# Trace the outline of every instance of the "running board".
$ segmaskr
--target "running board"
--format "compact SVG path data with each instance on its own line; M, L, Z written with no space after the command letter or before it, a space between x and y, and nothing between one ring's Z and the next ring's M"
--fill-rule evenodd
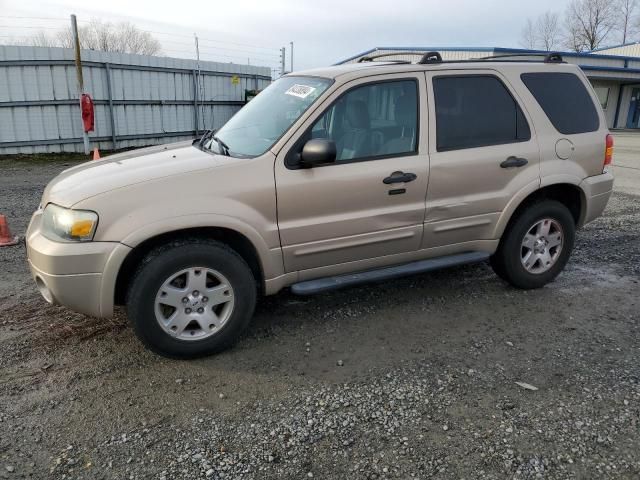
M455 266L480 262L487 260L490 255L485 252L469 252L465 253L430 259L422 260L401 265L371 270L353 274L347 274L322 278L296 283L291 286L291 291L298 295L309 295L362 284L398 278L410 275L432 271Z

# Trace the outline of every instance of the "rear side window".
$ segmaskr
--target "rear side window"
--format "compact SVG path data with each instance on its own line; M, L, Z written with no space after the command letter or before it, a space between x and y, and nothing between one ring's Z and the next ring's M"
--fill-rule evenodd
M435 77L433 81L436 115L437 150L442 151L505 144L530 140L530 130L526 120L519 106L504 84L497 78L490 75L475 75L473 76L445 76Z
M540 105L555 128L562 134L576 134L597 131L600 125L599 117L591 97L583 83L575 74L556 72L537 72L521 74L521 79Z

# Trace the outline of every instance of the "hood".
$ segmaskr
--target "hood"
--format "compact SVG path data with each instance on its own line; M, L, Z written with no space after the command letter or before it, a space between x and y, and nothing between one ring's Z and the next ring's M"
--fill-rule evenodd
M192 146L191 141L188 141L123 152L95 161L90 161L63 171L47 185L41 202L44 207L49 201L68 208L80 201L93 196L127 186L169 176L207 169L236 159L211 154Z

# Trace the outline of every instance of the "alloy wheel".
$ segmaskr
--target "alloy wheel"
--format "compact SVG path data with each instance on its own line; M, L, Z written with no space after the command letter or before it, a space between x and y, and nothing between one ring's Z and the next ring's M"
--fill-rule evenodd
M227 278L218 271L203 267L192 267L175 273L165 280L156 295L154 308L157 322L164 331L176 339L189 341L194 340L202 340L218 333L229 319L233 311L235 301L233 288Z

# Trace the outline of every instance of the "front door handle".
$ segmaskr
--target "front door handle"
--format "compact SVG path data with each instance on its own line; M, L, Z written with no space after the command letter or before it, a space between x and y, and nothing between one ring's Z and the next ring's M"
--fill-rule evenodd
M524 166L528 164L528 160L527 159L514 156L510 156L504 161L499 165L503 168L520 167Z
M401 171L395 171L389 177L384 178L383 183L387 185L397 183L405 183L410 182L416 179L417 175L409 172L405 173Z

